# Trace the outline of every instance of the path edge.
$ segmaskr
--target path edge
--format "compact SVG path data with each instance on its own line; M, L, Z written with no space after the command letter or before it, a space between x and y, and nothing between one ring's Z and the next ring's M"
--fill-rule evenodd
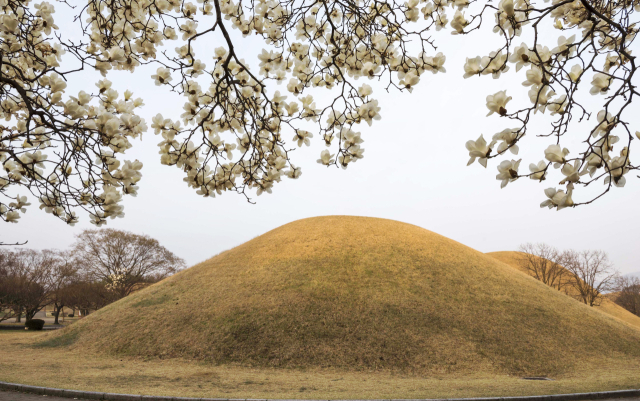
M567 401L590 400L601 400L632 397L640 397L640 389L621 390L598 392L529 396L503 397L461 398L437 399L396 399L360 400L320 400L298 399L248 399L226 398L199 398L156 396L109 393L72 390L25 385L0 381L0 390L12 391L76 399L112 401Z

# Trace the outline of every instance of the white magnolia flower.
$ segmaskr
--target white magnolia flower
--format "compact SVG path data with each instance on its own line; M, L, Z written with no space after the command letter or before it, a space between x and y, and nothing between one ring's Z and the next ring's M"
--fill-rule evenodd
M592 87L590 93L593 95L599 94L603 94L607 92L611 83L612 77L608 75L601 73L596 73L593 78L592 83L591 81Z
M455 30L452 34L458 34L464 32L464 29L469 23L465 18L463 13L459 10L456 10L456 11L453 18L450 23L451 27ZM512 0L507 0L510 1Z
M429 64L432 66L432 72L435 73L439 72L444 73L446 72L446 67L445 69L444 65L446 61L446 56L442 52L438 52L435 56L432 57Z
M435 16L436 30L438 31L446 27L448 20L446 13L442 12L440 12Z
M303 130L297 130L295 135L293 138L294 141L297 141L298 146L300 147L304 144L308 146L310 146L310 140L313 136L310 132Z
M579 64L575 64L577 65L572 66L570 73L568 74L570 79L574 82L578 82L578 80L583 72L582 68Z
M23 213L27 212L25 207L31 205L31 203L27 202L27 197L18 195L15 197L16 201L9 204L9 207L20 210Z
M334 155L330 154L329 150L324 149L321 153L320 159L317 160L317 163L325 165L330 165L332 162Z
M569 58L575 49L575 46L570 48L570 47L575 41L575 34L567 38L561 35L557 40L558 46L552 50L552 54L558 54L566 52ZM568 49L572 49L568 51Z
M546 159L554 163L554 167L557 168L562 164L565 163L565 157L569 154L569 150L566 148L562 148L558 144L554 145L551 145L544 151Z
M602 109L597 115L597 119L599 124L594 130L592 134L593 137L597 137L599 135L604 135L612 129L615 125L614 118L612 114Z
M565 163L562 167L561 171L565 178L559 182L564 185L566 182L572 182L570 183L579 182L580 176L586 173L586 171L580 172L581 164L580 160L575 160L573 164L569 163Z
M610 69L618 65L620 65L620 60L617 54L608 54L605 61L604 68L605 71L609 73Z
M573 187L569 184L567 194L562 190L557 190L554 188L548 188L544 190L545 194L548 199L542 202L540 205L541 208L548 207L549 209L556 208L558 210L575 205L572 199L572 193Z
M499 174L496 175L496 179L501 181L501 188L503 188L510 182L517 180L518 176L518 170L521 159L517 160L519 161L511 160L512 161L505 160L500 163L497 167Z
M535 46L535 51L531 51L530 55L533 63L534 62L537 64L544 63L548 63L551 59L552 54L548 47L539 44Z
M502 0L499 4L499 9L503 11L507 14L508 17L514 17L515 14L514 9L514 4L513 0Z
M156 74L155 74L151 76L155 81L155 85L158 86L163 85L161 84L166 84L172 80L171 73L170 75L170 70L166 68L160 67L159 69L158 67Z
M546 82L543 72L540 68L536 66L532 66L529 70L526 71L526 80L521 84L524 86L539 86Z
M530 178L534 180L542 181L546 179L546 172L547 164L545 161L541 160L536 164L532 163L529 165L529 169L531 173Z
M515 47L512 54L509 57L509 62L516 64L516 71L519 71L522 67L530 64L530 53L529 49L524 42L520 45Z
M519 147L515 143L519 138L518 133L520 129L507 129L495 134L492 139L493 139L492 143L499 141L501 141L497 149L498 153L501 153L508 149L515 155L517 155L519 151Z
M465 146L469 152L470 158L467 165L471 165L477 158L479 158L478 162L484 167L486 168L487 162L487 157L491 151L491 147L487 145L485 140L481 134L480 137L475 141L471 140L467 141Z
M506 90L503 91L500 91L492 95L487 96L486 101L486 105L489 110L488 116L494 113L494 112L499 114L503 116L507 114L506 104L513 98L511 97L506 97Z
M583 174L588 172L591 177L607 162L611 159L608 152L610 147L605 144L605 138L601 138L593 145L590 152L587 156L585 160L585 166L584 164ZM616 143L618 138L610 134L606 139L616 138Z
M359 88L358 89L358 94L363 97L369 96L372 94L372 90L371 86L367 85L368 84L364 84Z
M481 57L477 56L479 57L471 58L467 58L464 67L465 74L463 76L465 79L475 75L479 74L481 70Z
M361 118L367 122L370 127L372 124L373 120L380 120L381 118L379 112L381 109L378 105L378 101L374 99L362 105L358 109L358 113Z
M9 211L3 216L0 213L0 217L5 217L4 218L7 223L8 222L13 223L17 223L20 218L20 214L16 211Z
M502 51L498 52L493 51L489 55L482 58L481 60L481 64L483 68L483 74L492 74L492 77L495 79L499 78L502 72L506 72L509 70L509 66L506 64L508 60L508 54L503 54Z
M543 113L545 112L547 105L552 97L555 96L555 92L548 86L544 86L540 88L536 86L532 86L528 93L530 98L530 101L534 104L536 109L535 112L540 111Z
M399 84L403 86L411 92L413 91L413 87L419 83L420 78L416 72L415 71L411 71L404 75L404 77L400 80Z
M566 106L567 106L567 100L566 102L567 97L565 93L557 98L550 101L549 101L547 105L547 109L551 111L551 115L560 114L564 114Z
M296 179L300 177L302 173L301 171L301 167L295 167L295 166L291 164L291 169L286 172L286 174L289 178Z
M609 174L605 179L604 183L609 184L613 179L613 184L617 187L623 187L626 183L626 179L624 176L629 170L628 166L629 162L628 155L623 154L620 156L616 156L606 165L607 171Z

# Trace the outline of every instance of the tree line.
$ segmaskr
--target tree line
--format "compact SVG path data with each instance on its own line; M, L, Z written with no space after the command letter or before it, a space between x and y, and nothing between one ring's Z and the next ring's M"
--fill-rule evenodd
M532 244L528 243L520 246L518 260L520 267L530 275L547 285L574 297L589 306L599 306L606 297L636 315L640 316L640 278L632 276L621 275L613 266L606 252L599 250L592 250L578 251L570 249L561 251L554 247L543 243Z
M24 318L27 322L46 306L52 306L54 310L55 324L59 323L60 314L65 307L85 312L99 309L110 303L129 295L133 291L160 280L185 267L185 262L164 247L156 240L148 236L114 229L101 229L99 230L85 230L76 236L76 242L67 250L39 250L19 248L9 249L0 249L0 322L12 318L19 322Z

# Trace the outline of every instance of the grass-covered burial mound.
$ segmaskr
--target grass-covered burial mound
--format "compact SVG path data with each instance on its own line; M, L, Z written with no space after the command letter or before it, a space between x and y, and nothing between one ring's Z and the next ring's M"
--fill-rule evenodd
M568 372L577 365L596 364L617 359L640 358L640 331L614 318L586 306L491 257L442 236L413 225L376 218L333 216L306 219L287 224L138 292L95 313L65 329L47 336L47 343L80 347L86 352L159 358L179 357L216 363L258 367L325 368L352 370L389 370L420 373L458 373L476 371L541 375Z

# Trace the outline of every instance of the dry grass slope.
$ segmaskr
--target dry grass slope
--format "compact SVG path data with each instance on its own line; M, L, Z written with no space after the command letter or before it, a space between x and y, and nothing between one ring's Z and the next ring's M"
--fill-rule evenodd
M636 328L640 329L640 317L633 314L618 305L609 298L604 298L599 306L594 306L594 309L620 320ZM527 273L526 269L523 269L518 260L518 252L512 251L504 251L500 252L492 252L486 254L523 272ZM569 290L569 296L577 295L577 292Z
M97 312L66 329L46 335L40 346L77 348L103 354L151 358L186 358L230 366L325 369L426 373L493 372L497 374L562 374L587 365L639 359L640 355L640 331L581 304L493 258L444 237L412 225L389 220L358 217L331 216L306 219L287 224L136 293Z

